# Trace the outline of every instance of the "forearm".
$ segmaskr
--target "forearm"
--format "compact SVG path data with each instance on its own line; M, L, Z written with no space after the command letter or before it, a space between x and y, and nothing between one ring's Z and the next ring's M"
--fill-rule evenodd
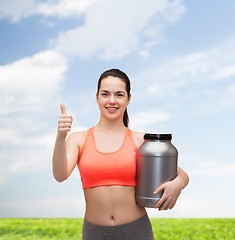
M55 179L60 182L64 181L68 176L68 162L66 150L66 139L64 136L60 136L58 132L54 149L52 166L53 170L53 174Z
M57 181L61 182L67 179L71 172L71 166L69 167L68 159L67 154L67 148L66 137L68 132L70 131L72 123L73 120L71 115L67 114L66 111L64 104L60 104L61 110L61 114L58 121L58 129L55 146L54 149L52 165L53 173L54 176Z

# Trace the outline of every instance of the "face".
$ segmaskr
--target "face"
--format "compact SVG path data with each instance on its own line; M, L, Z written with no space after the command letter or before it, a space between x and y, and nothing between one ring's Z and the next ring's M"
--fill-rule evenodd
M97 102L102 115L108 119L113 120L120 118L122 119L125 110L130 101L130 95L128 98L128 94L126 90L126 83L121 79L117 77L115 77L109 76L109 77L102 79L99 91L97 95Z

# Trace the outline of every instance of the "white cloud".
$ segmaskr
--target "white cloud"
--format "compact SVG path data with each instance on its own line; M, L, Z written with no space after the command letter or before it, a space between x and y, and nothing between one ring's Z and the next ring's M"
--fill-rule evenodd
M215 177L228 176L234 176L235 167L235 163L231 162L225 163L221 162L223 163L216 162L218 163L211 165L211 162L207 163L204 162L203 164L200 164L189 171L189 174L193 176L203 176L210 177L217 176Z
M41 3L37 4L35 12L35 14L41 14L45 16L49 16L68 17L75 16L81 14L81 13L86 11L88 7L98 0L62 0L60 1L50 1L43 3Z
M136 0L111 0L102 0L95 3L90 7L85 16L85 22L83 26L60 33L59 38L51 42L52 46L54 45L55 49L70 56L78 55L82 58L88 58L95 55L99 58L108 60L121 58L138 49L141 55L147 56L147 53L152 46L157 44L163 40L163 30L166 26L179 19L186 10L180 0L172 1L162 0L158 1L150 0L146 1ZM140 38L146 39L143 44Z
M36 54L31 57L26 57L10 64L4 66L0 66L0 99L1 103L0 110L1 114L6 114L11 113L16 111L29 110L34 111L39 105L42 106L52 99L59 88L61 83L64 78L64 74L67 69L67 64L65 59L57 52L53 50L48 50Z
M0 173L1 179L0 184L6 184L9 178L16 175L21 176L25 173L33 173L39 171L43 169L51 169L51 165L53 149L49 147L45 148L44 146L37 146L32 147L24 146L20 148L16 148L14 145L9 148L4 147L4 149L0 153ZM22 140L27 137L22 136Z
M228 92L232 94L235 94L235 84L231 85L228 89Z
M34 0L11 0L10 5L8 0L1 0L0 5L0 19L10 19L11 22L15 23L19 21L24 18L28 18L35 15L40 15L48 17L49 16L55 16L63 18L74 16L79 16L86 11L89 6L99 0L64 0L60 1L56 0L50 0L42 2Z
M235 64L230 64L232 65L223 66L220 68L216 70L215 78L218 79L227 78L235 75Z
M219 81L223 81L231 77L235 76L235 45L230 43L235 38L231 38L230 40L215 47L207 50L186 55L175 57L176 58L167 59L167 63L163 58L163 63L161 66L148 69L138 75L137 79L139 83L139 87L145 91L147 90L147 94L151 94L160 97L168 97L177 93L177 90L182 89L186 87L195 87L199 88L204 85Z
M235 75L235 45L230 43L235 39L232 36L229 40L222 43L207 50L186 55L174 57L166 59L162 59L162 64L157 66L151 67L139 73L134 77L135 81L135 95L138 103L147 104L148 102L157 101L159 106L160 106L169 112L183 111L184 112L179 114L205 115L219 113L228 107L235 106L234 84L232 84L232 79Z
M0 19L10 19L10 21L15 22L19 21L22 17L23 18L30 16L32 11L33 11L35 4L35 0L11 0L11 2L10 4L8 0L1 0L0 5Z
M60 32L59 38L50 41L52 47L64 54L71 56L77 55L83 58L88 58L95 55L102 59L119 59L129 54L135 50L139 52L140 56L148 57L151 47L164 41L164 28L169 25L177 21L186 11L184 6L181 0L173 0L175 1L163 0L158 1L150 0L147 1L135 0L66 0L58 1L54 0L42 2L34 0L13 0L10 6L7 0L1 1L0 19L9 19L13 22L17 22L24 18L28 18L34 15L40 15L46 17L51 16L55 16L63 18L67 18L75 16L84 16L84 25L64 32ZM50 21L49 25L54 25Z
M147 111L142 111L138 112L132 116L131 115L130 127L135 129L146 129L146 127L150 124L162 122L164 122L172 118L172 116L166 113L160 112L158 110L154 109Z
M84 199L82 195L68 195L65 197L61 197L34 199L28 199L24 201L17 200L17 201L12 200L9 202L1 203L0 205L1 213L1 217L17 217L19 218L24 217L28 217L32 218L39 217L83 217L85 210L85 203ZM9 210L6 213L5 209Z
M67 61L60 54L53 50L48 50L36 54L31 57L26 57L5 66L0 66L0 99L1 103L0 108L0 129L1 133L0 140L0 144L2 148L0 157L1 171L1 182L3 183L7 177L17 172L18 173L30 171L35 171L47 167L48 159L51 159L52 149L55 138L56 126L55 129L46 129L50 125L49 120L45 118L49 113L51 108L56 100L61 84L64 79L64 75L67 69Z
M188 172L189 176L194 176L198 177L202 176L209 177L216 177L214 176L221 177L226 177L232 176L234 175L235 167L235 163L230 161L221 161L221 159L215 159L205 157L205 156L196 155L194 156L180 156L180 160L181 164L180 165L184 164L184 169L186 166L187 170L185 171ZM188 165L190 165L191 166L187 168Z
M222 93L218 103L217 104L216 109L213 110L216 112L217 112L221 111L226 108L233 107L235 106L235 84L231 85L229 85ZM221 89L220 90L221 92Z

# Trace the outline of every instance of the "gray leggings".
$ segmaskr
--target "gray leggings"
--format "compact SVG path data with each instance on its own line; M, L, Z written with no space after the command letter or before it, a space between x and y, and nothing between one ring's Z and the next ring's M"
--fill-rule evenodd
M144 215L144 216L132 222L125 224L113 226L103 226L97 225L90 223L85 220L84 219L83 227L83 231L82 240L154 240L154 238L151 223L149 219L147 214Z

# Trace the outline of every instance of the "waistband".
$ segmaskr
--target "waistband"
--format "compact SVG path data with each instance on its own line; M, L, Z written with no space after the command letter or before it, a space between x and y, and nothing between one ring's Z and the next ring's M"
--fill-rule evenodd
M138 224L139 222L143 222L144 221L149 220L149 218L146 212L143 216L133 221L123 224L111 226L100 225L91 223L87 221L84 218L84 223L88 224L89 225L93 225L91 226L96 227L100 228L100 227L104 229L105 228L109 229L112 228L124 227L126 226Z
M141 240L143 239L148 240L152 240L154 239L153 234L151 223L147 213L145 215L131 222L119 225L111 226L105 226L93 224L89 222L84 219L83 228L83 240L93 239L94 240L98 240L113 239L111 240L122 239L122 240L129 239Z

